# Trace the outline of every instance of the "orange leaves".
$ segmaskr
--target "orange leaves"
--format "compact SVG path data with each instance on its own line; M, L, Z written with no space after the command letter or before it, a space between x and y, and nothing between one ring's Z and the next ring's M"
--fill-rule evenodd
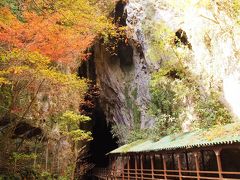
M37 51L42 54L49 57L53 61L72 67L76 67L76 63L81 59L86 59L85 51L91 44L97 35L106 33L113 27L111 20L107 19L105 12L101 10L105 8L100 4L108 4L108 2L112 2L112 0L103 0L99 1L93 0L76 0L72 1L66 0L33 0L27 0L13 4L7 1L5 7L1 6L0 9L0 43L6 45L9 47L21 48L30 51Z
M37 51L51 58L51 60L63 63L71 66L75 65L75 60L79 58L84 57L84 51L92 42L95 36L91 33L82 33L83 31L86 32L86 27L70 27L59 24L61 20L58 14L52 14L48 16L40 16L34 13L26 12L25 11L24 16L26 23L21 22L11 14L11 12L5 8L1 8L0 17L11 17L9 18L0 18L0 42L14 47L21 48L32 51Z

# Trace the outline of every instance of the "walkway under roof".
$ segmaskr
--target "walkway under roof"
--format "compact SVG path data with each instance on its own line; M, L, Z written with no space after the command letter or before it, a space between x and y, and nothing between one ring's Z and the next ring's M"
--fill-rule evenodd
M240 142L240 122L236 123L229 124L222 126L216 126L212 128L208 129L195 130L195 131L172 135L166 136L157 141L149 140L139 140L129 144L120 147L110 152L109 154L122 154L131 153L150 152L163 151L194 148L213 146L220 145L224 145L238 143Z

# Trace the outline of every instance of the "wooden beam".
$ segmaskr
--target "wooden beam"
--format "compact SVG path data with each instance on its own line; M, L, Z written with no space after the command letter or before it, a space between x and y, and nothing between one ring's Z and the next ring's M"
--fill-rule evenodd
M116 175L116 163L117 157L114 156L113 159L113 163L112 161L113 165L113 179L115 179Z
M143 164L143 155L141 155L140 158L141 172L141 179L143 179L143 167L144 169Z
M124 180L125 173L124 175L125 171L125 164L124 159L125 161L124 156L122 156L122 180Z
M128 156L127 161L127 168L128 176L128 180L130 180L130 156Z
M166 159L165 155L162 155L163 162L164 174L164 179L167 180L167 170Z
M153 180L154 178L154 167L155 169L154 164L154 155L150 155L151 165L151 174Z
M173 165L172 163L173 166L173 169L175 169L175 162L174 157L174 153L171 154L172 161Z
M219 178L222 179L223 179L222 170L221 155L220 157L221 153L221 150L223 149L219 148L218 149L214 149L215 155L216 155L218 170L219 174Z
M188 152L185 152L186 166L187 170L189 170L189 165Z
M201 154L202 164L203 170L204 172L206 168L205 167L205 161L204 154L204 150L201 150Z
M198 152L194 152L195 163L197 176L197 180L200 180L200 171L199 173L200 170L198 156Z
M137 180L138 178L138 172L137 159L137 155L135 155L134 158L135 166L134 164L135 168L135 179Z
M182 180L182 173L181 170L182 172L182 167L180 158L180 154L177 154L178 170L179 174L179 180Z

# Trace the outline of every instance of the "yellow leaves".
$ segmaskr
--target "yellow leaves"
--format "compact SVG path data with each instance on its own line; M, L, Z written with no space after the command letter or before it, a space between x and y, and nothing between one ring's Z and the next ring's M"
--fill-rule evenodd
M0 23L6 24L9 25L13 23L16 19L16 17L12 15L12 14L8 8L4 7L0 7L0 12L1 10L0 17Z
M105 16L109 16L109 14L113 11L115 7L114 8L116 1L114 0L89 0L89 3L93 6L98 7L97 12L100 14L104 14Z
M75 88L77 91L78 89L84 91L88 88L87 87L85 80L80 79L74 74L64 74L60 72L53 69L43 69L39 71L39 75L44 78L49 80L52 84L58 84L70 88Z
M5 77L8 73L8 72L4 70L0 70L0 85L5 84L10 84L11 82Z
M16 49L11 50L13 51L0 51L0 84L7 84L12 83L13 85L18 84L21 86L17 88L20 88L25 97L30 96L39 89L40 92L47 95L51 97L51 104L50 108L52 114L60 112L67 109L71 107L74 110L78 110L80 104L82 100L83 96L87 89L87 82L83 79L79 79L76 74L66 74L53 67L48 58L44 56L37 52L32 52ZM38 111L39 104L33 104L37 107L32 111ZM55 104L58 104L58 107L55 107ZM44 81L44 84L40 83Z
M72 111L66 111L60 118L60 123L59 121L61 131L66 135L70 136L71 137L73 141L81 141L85 140L88 141L92 140L91 133L92 132L87 132L80 129L79 130L79 125L81 122L85 122L90 120L91 119L87 116L81 115L76 113Z
M50 62L49 58L46 57L37 52L30 52L19 49L14 49L10 51L8 51L0 52L0 56L2 61L6 61L7 63L18 64L23 64L32 68L36 67L37 68L46 68L49 66Z
M10 68L6 69L6 73L7 72L10 74L15 75L19 75L29 70L30 70L32 69L28 66L11 66L13 67L8 67Z
M83 24L85 23L90 24L94 22L94 20L97 16L95 7L90 5L87 0L77 0L73 1L63 0L59 0L54 3L54 6L57 11L60 15L62 20L71 24L77 25L79 24Z
M217 0L216 4L217 4L219 10L220 10L224 12L230 17L237 23L238 23L239 26L240 22L240 4L239 0Z
M62 120L65 121L66 121L71 124L75 123L79 124L77 123L89 121L91 119L87 116L82 115L78 114L74 113L76 112L70 111L69 110L64 113L63 114L61 117Z
M0 85L5 84L10 84L12 83L5 78L1 77L0 78Z
M88 131L88 132L78 129L79 130L74 130L68 133L67 133L73 140L73 141L77 142L78 141L91 141L93 139L91 135L92 135L92 133Z

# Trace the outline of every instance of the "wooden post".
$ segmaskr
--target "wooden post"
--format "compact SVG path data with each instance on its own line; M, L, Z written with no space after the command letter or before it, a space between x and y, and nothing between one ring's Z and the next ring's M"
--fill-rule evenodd
M117 157L113 157L113 179L116 179L116 163Z
M220 158L221 153L221 149L215 149L214 151L216 156L218 169L219 177L221 179L223 179L222 173L222 169L221 156Z
M175 169L175 165L174 154L171 154L172 162L173 163L172 166L173 164L173 169Z
M179 174L179 179L182 180L182 171L181 173L182 169L180 157L180 154L177 154L178 170Z
M187 168L186 166L187 170L191 170L189 168L189 163L188 154L189 153L185 152L186 164Z
M124 180L124 177L125 173L124 175L125 171L125 167L124 156L122 156L122 180Z
M201 151L202 165L204 172L205 170L205 164L204 151L202 149Z
M110 178L111 178L113 171L112 160L112 156L109 156L109 165L110 169L109 174Z
M143 155L141 155L140 158L141 172L141 179L143 179Z
M189 170L191 170L189 168L189 164L188 153L186 152L183 154L185 155L186 165L186 169ZM189 175L189 172L187 172L186 175Z
M165 155L162 155L163 162L164 174L164 179L167 180L167 172L166 169L167 171L166 159Z
M130 155L127 160L127 168L128 176L128 180L130 180Z
M135 166L134 164L135 170L135 179L137 180L138 178L138 171L137 160L137 156L135 154L134 158Z
M200 170L198 158L198 152L194 152L195 162L197 174L197 180L200 180L200 173L199 172Z
M154 167L155 169L154 164L154 155L150 155L151 165L151 174L153 180L154 178Z

